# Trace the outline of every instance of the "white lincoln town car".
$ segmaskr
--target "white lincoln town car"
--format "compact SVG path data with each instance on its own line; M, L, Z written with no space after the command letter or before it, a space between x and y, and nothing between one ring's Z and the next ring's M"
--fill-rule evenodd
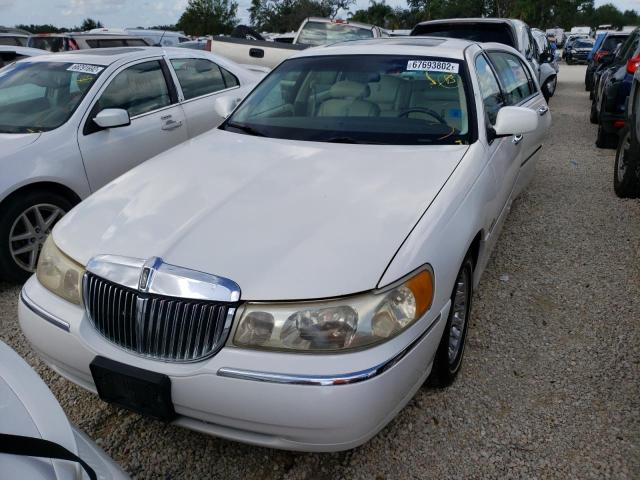
M301 52L276 67L216 129L159 155L108 184L62 218L45 243L36 273L24 286L19 307L21 328L44 360L58 373L116 405L195 430L262 446L305 451L334 451L354 448L374 436L403 408L428 377L437 387L449 385L460 371L470 317L472 295L512 203L530 177L552 119L531 68L518 52L501 44L477 44L460 40L417 37L359 41ZM218 111L228 115L231 104L218 100Z

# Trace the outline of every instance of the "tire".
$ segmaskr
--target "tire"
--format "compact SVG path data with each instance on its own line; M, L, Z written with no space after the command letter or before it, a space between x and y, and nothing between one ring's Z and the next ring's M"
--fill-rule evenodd
M22 283L34 272L40 250L47 236L57 221L73 207L72 203L65 197L57 193L44 191L34 191L12 197L0 207L0 277L11 282ZM41 219L36 215L40 212ZM28 223L24 220L26 216Z
M596 141L596 147L606 149L616 148L615 134L607 133L601 122L598 125L598 129Z
M592 101L590 113L590 123L594 124L598 124L599 123L599 119L597 110L596 103Z
M471 255L467 254L457 275L451 297L451 307L440 343L436 352L432 370L428 380L429 385L441 388L451 385L460 371L464 354L471 311L473 294L473 264ZM450 344L453 349L450 354ZM457 343L455 337L457 331Z
M640 197L640 146L632 137L629 128L625 127L621 133L616 153L614 168L614 190L617 196L621 198L636 198Z

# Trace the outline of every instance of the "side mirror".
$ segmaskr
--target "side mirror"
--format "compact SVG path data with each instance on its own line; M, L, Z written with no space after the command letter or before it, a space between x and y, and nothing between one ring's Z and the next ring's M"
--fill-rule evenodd
M227 96L215 98L214 106L214 110L216 114L223 118L228 118L240 101L240 98L234 98Z
M538 127L538 115L535 111L525 107L518 107L508 106L500 109L498 112L494 128L493 129L495 133L494 137L496 138L514 135L519 135L535 131Z
M130 118L127 110L116 108L102 109L92 120L101 128L113 128L126 126L130 125Z

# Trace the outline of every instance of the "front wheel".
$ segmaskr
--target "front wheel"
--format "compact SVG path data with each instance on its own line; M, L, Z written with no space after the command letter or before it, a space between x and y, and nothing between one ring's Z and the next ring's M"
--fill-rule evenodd
M614 189L617 196L621 198L636 198L640 196L640 147L637 143L633 141L629 128L625 128L621 133L615 159L614 172Z
M451 385L460 371L462 363L470 318L473 289L473 263L470 255L467 255L458 273L451 297L451 306L444 331L434 359L433 367L429 379L429 384L441 388Z
M23 282L35 271L40 251L44 242L55 224L64 214L72 208L71 202L66 198L56 193L33 191L10 199L0 208L0 277L6 280L19 283Z

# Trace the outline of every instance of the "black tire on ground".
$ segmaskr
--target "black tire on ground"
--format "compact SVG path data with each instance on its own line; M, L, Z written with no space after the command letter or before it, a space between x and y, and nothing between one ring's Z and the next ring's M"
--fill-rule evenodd
M451 307L440 343L435 356L432 370L427 383L433 387L443 388L452 384L459 372L462 364L471 312L473 293L473 264L471 255L467 254L461 266L456 279L451 296ZM456 297L460 292L461 281L465 283L466 287L465 293L457 296L464 299L465 303L461 309L465 314L462 330L456 328L456 319L461 318L456 313ZM450 360L449 355L450 340L457 332L459 336L459 347L454 358Z
M640 146L632 136L627 126L621 133L616 153L614 168L614 190L617 196L621 198L636 198L640 197Z
M590 112L590 122L593 124L598 124L599 122L598 114L597 110L596 103L592 101Z
M611 133L606 132L606 131L603 127L601 121L598 125L598 130L596 140L596 147L606 149L611 149L616 148L617 142L616 135Z
M68 212L74 205L65 197L57 193L46 191L33 191L10 198L0 208L0 278L11 282L22 283L34 272L26 269L17 262L11 252L9 236L13 232L14 237L21 232L20 227L24 226L24 223L19 224L16 223L23 213L27 212L32 207L36 205L51 206L42 208L44 212L54 212L56 207L64 213ZM45 232L38 228L37 235L42 239L61 217L60 213L55 217L51 217L51 224ZM17 240L26 246L30 243L38 243L38 240L29 239ZM19 250L23 246L13 241L14 252ZM33 225L33 213L28 214L29 220ZM36 252L36 259L39 252L39 248ZM16 255L19 259L22 255Z

